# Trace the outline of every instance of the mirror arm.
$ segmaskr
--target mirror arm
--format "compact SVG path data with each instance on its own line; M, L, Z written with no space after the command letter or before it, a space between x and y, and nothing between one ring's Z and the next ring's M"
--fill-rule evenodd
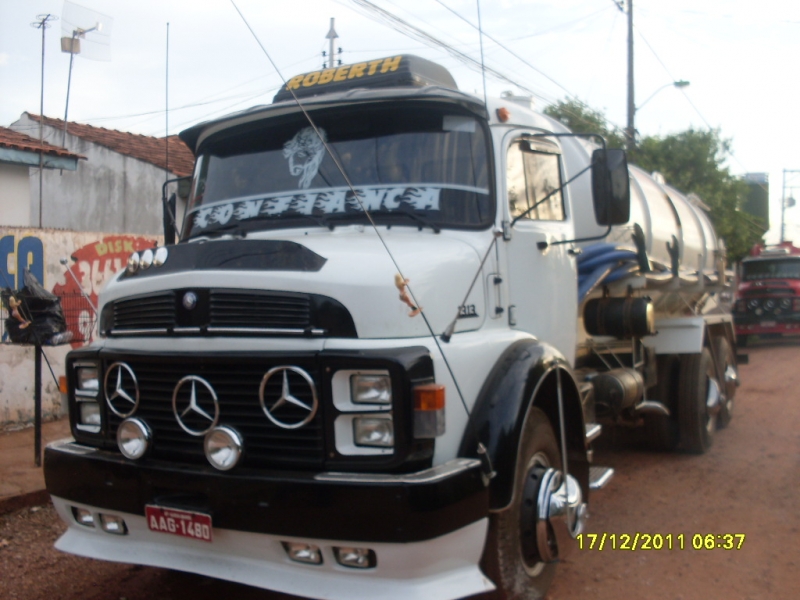
M606 238L610 233L613 226L609 225L605 233L598 236L568 240L555 241L550 243L546 242L538 242L537 245L538 249L542 250L546 249L550 245L559 245L571 243L585 242L592 241L597 241Z
M516 222L527 215L533 210L547 200L553 195L558 192L561 191L569 184L586 172L591 169L591 164L580 171L560 186L549 193L543 198L525 211L513 219L510 224L510 228L514 226Z
M575 133L571 132L569 133L546 133L532 134L526 137L572 137L593 138L597 139L604 150L607 149L605 138L601 135L596 133Z

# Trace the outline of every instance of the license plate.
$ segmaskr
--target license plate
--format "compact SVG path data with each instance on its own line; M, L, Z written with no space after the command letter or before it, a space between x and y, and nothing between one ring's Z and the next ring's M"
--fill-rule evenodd
M763 321L760 323L761 327L769 328L774 327L777 325L776 321Z
M211 516L206 514L150 505L146 505L146 517L148 528L152 531L170 534L208 542L212 542L212 525Z

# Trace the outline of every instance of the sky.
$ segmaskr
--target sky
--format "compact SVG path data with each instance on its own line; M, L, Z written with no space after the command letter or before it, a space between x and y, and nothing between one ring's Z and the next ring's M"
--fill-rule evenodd
M537 108L570 96L604 112L610 123L624 128L627 118L627 18L614 0L489 0L380 0L78 0L68 7L63 0L0 0L0 125L9 126L24 112L40 113L42 30L31 26L40 14L59 16L44 33L44 115L64 119L70 55L61 51L61 39L76 26L88 29L101 22L102 30L88 33L81 51L73 60L68 120L154 136L177 133L192 124L270 101L285 78L322 67L331 17L335 19L337 57L345 64L404 53L422 56L447 66L463 91L483 96L484 83L480 70L467 65L469 58L480 63L482 45L485 64L506 77L486 76L485 87L491 97L508 90L521 95L533 93ZM641 136L674 134L687 129L717 129L732 145L725 164L733 174L769 173L772 228L766 239L776 242L780 228L782 194L800 199L800 118L798 114L800 41L800 3L795 0L633 0L636 127ZM786 211L786 238L800 240L800 202ZM377 17L368 3L401 20L413 36L398 31L398 21ZM686 79L691 85L679 90L670 83ZM476 29L479 11L484 36Z

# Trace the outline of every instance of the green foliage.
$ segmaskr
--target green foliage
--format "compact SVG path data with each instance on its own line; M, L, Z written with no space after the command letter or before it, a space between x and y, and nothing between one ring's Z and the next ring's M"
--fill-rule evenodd
M669 184L687 194L694 193L710 208L709 217L719 237L724 239L727 247L729 262L738 261L747 254L752 245L761 241L765 229L758 219L740 210L746 200L749 189L748 184L741 179L732 175L724 164L725 157L729 152L730 141L722 139L718 130L705 131L690 129L676 134L644 138L631 154L630 161L650 172L659 171Z
M730 141L721 138L719 130L705 131L690 129L676 134L643 138L636 149L629 154L629 162L639 165L648 172L659 171L669 184L685 194L695 193L710 209L709 217L718 236L724 240L728 250L728 262L738 261L748 253L753 244L761 242L766 229L759 219L740 210L746 200L749 186L741 179L731 175L724 163L730 148ZM624 132L609 125L604 114L575 99L567 99L546 107L544 113L558 120L574 132L596 132L604 136L610 148L625 148Z
M611 148L623 148L625 143L624 133L617 129L609 126L604 113L593 109L579 100L575 99L562 100L545 108L543 112L547 115L561 122L573 132L584 133L598 133L606 139L607 146Z

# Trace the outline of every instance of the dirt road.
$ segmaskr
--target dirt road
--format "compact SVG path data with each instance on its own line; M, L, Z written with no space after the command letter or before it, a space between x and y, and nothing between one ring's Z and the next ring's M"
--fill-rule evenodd
M749 347L750 364L741 366L743 385L739 390L732 425L717 434L713 448L705 455L653 454L620 435L596 452L596 463L615 467L618 473L607 489L593 495L587 534L597 534L594 549L587 549L592 538L584 535L584 548L562 563L548 598L554 600L579 598L610 599L687 600L697 599L772 600L800 598L800 512L795 505L800 486L800 342ZM47 600L167 600L236 598L240 600L287 600L291 597L191 575L83 559L56 552L51 546L64 527L49 506L0 517L0 588L4 599ZM632 548L636 533L662 536L664 549L642 549L646 539L640 535L635 550L622 550L626 534L631 536L627 545ZM735 549L716 548L730 542ZM602 551L599 547L603 534L607 534ZM702 540L702 551L692 548ZM665 549L671 536L673 549Z

